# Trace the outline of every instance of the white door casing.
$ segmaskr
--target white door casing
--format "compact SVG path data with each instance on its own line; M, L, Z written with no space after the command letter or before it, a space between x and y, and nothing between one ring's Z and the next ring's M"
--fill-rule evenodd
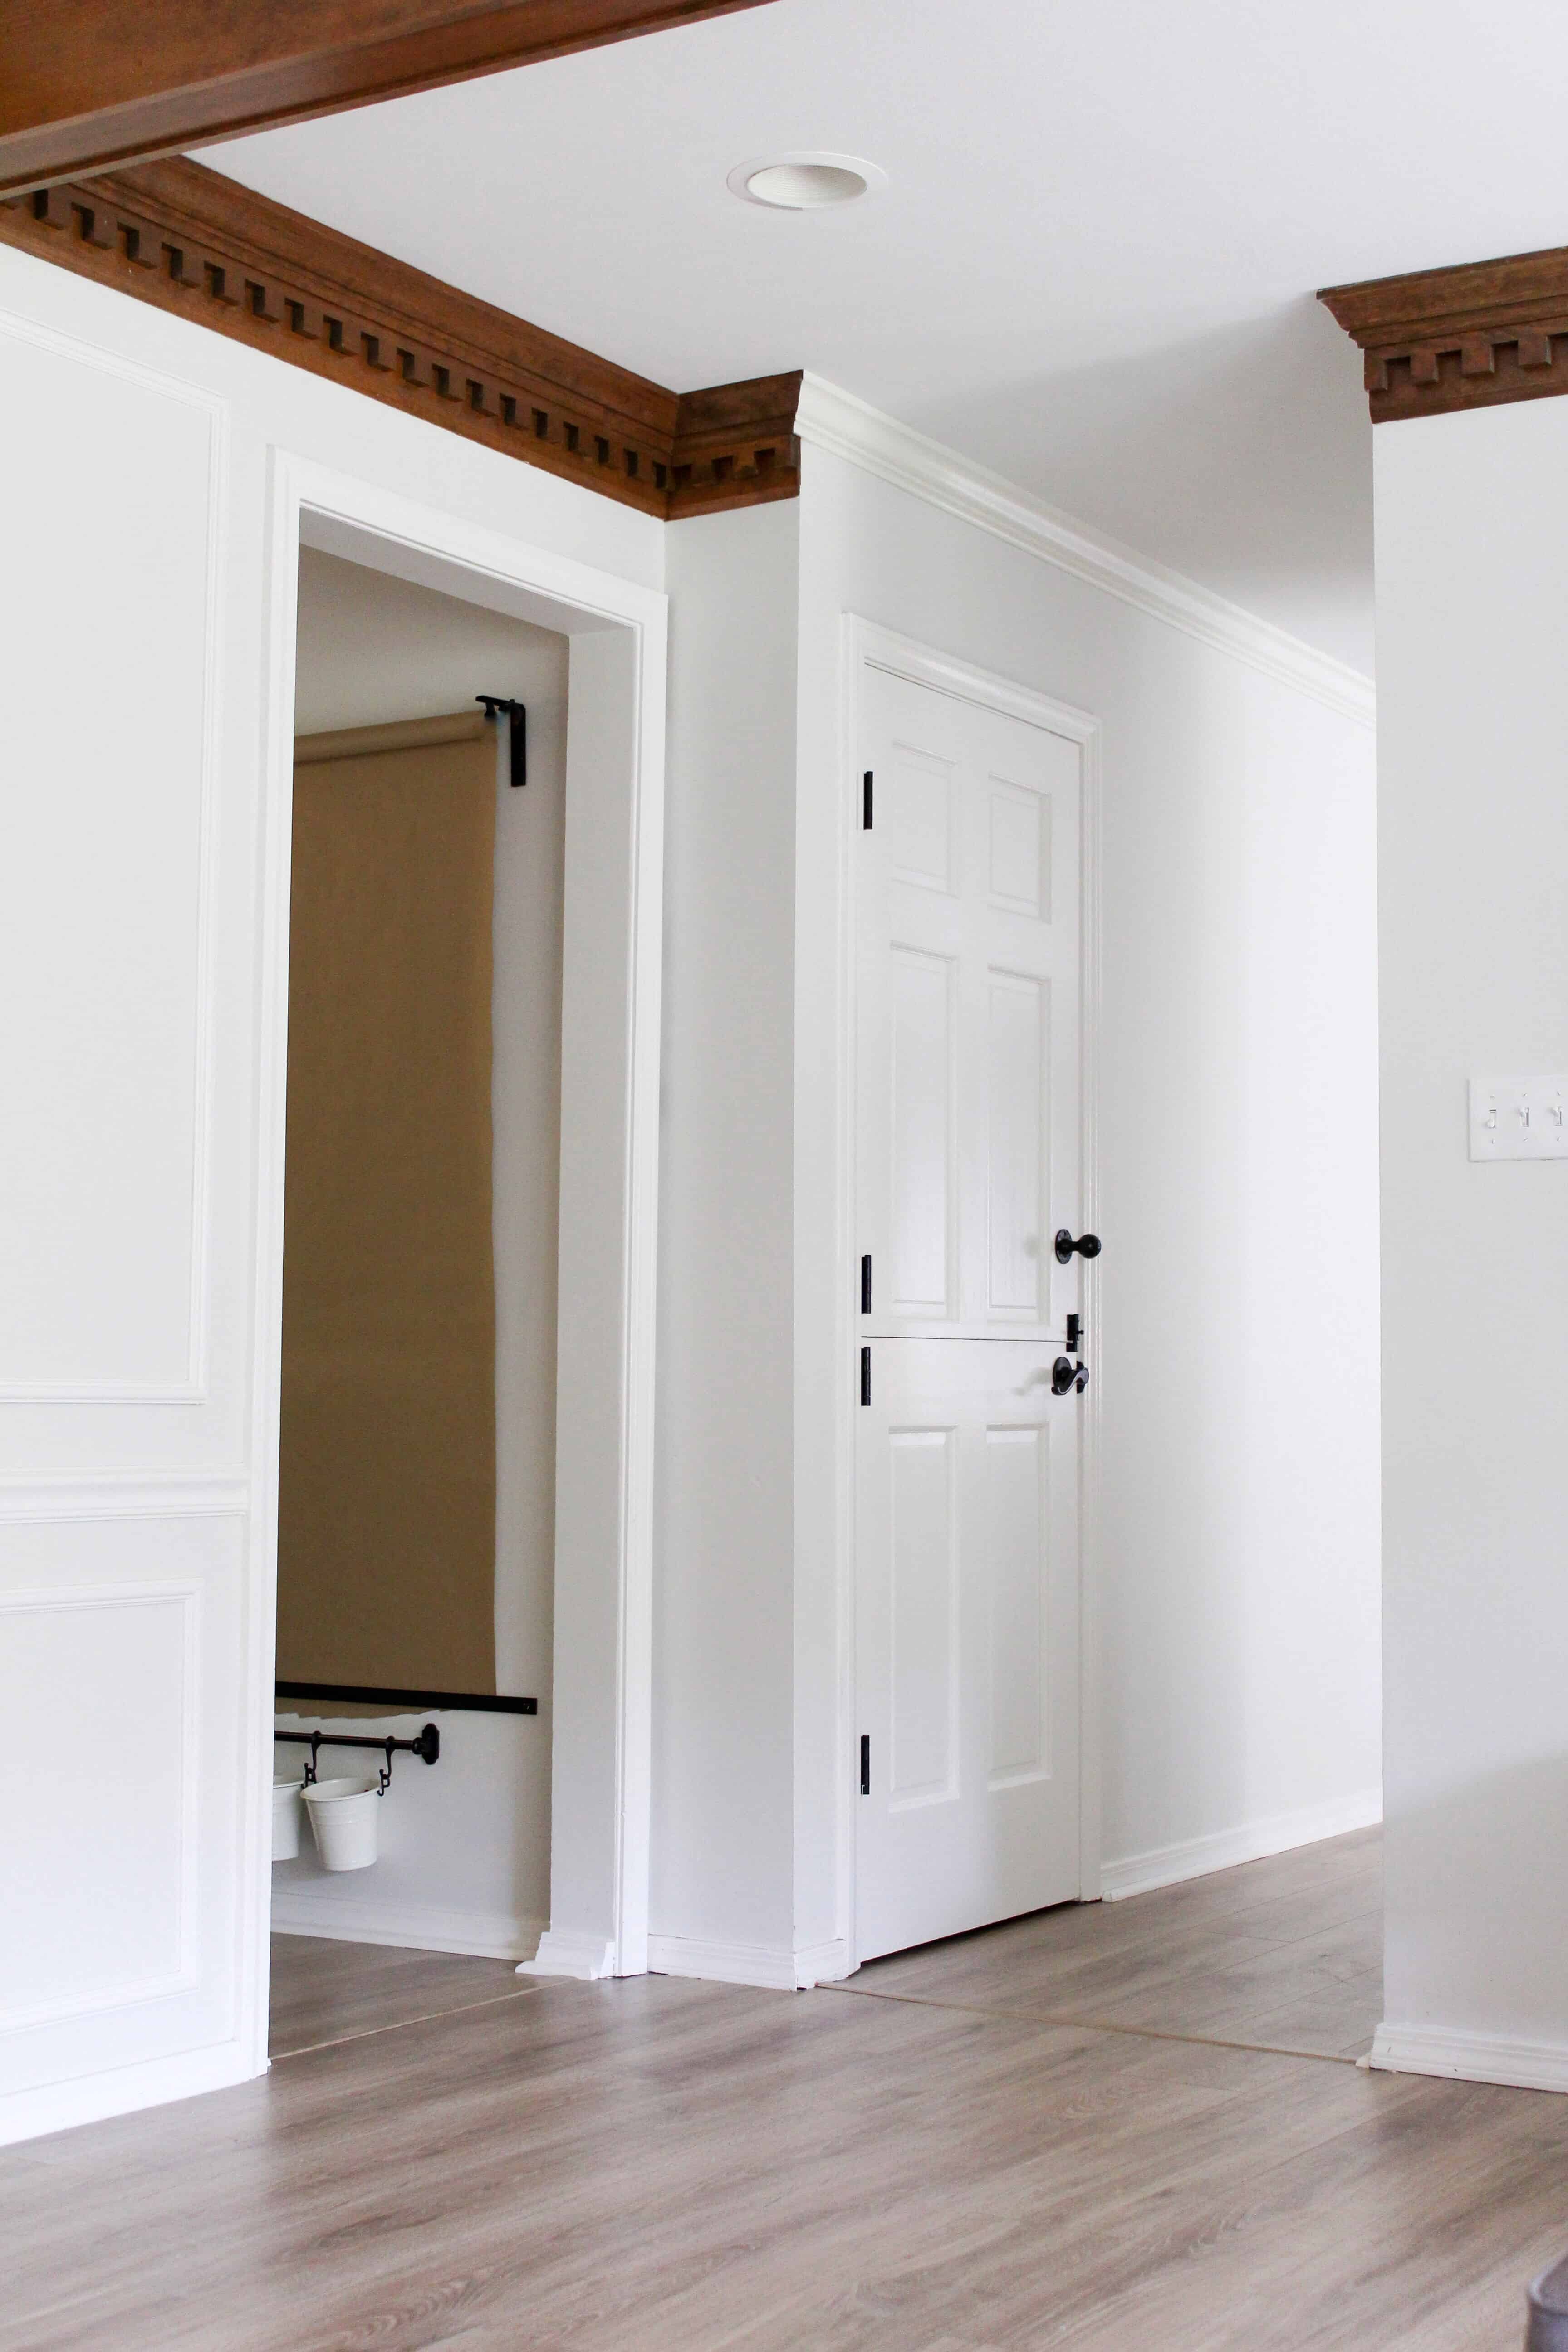
M1080 1255L1058 1265L1051 1237L1087 1223L1084 1039L1084 822L1092 722L936 657L870 642L854 670L863 823L854 849L855 1198L862 1383L855 1411L856 1742L868 1741L869 1790L856 1796L856 1951L860 1959L1079 1895L1086 1870L1082 1784L1081 1494L1087 1398L1052 1394L1050 1365L1067 1350L1068 1314L1087 1317L1089 1285Z
M654 592L279 453L274 459L273 762L269 781L277 824L268 925L274 1095L268 1114L278 1171L283 1146L282 1058L287 1010L288 844L291 794L295 580L299 541L570 636L563 941L561 1170L558 1255L560 1294L573 1302L558 1328L552 1748L551 1923L525 1972L590 1979L647 1970L650 1828L654 1421L668 600ZM281 1327L281 1187L278 1188L258 1315L266 1354L258 1444L268 1508L276 1508L278 1355Z

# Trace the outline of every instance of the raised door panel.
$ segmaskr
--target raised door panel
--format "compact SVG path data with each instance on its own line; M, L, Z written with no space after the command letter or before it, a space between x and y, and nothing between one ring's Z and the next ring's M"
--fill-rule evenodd
M1049 1236L1078 1215L1079 915L1076 885L1082 772L1080 745L1044 729L871 668L865 673L862 759L873 776L873 824L860 848L857 869L858 1233L876 1268L870 1329L890 1335L1007 1338L1055 1328L1078 1299L1078 1271L1056 1268Z
M858 1691L860 1732L870 1739L870 1789L857 1803L857 1937L862 1959L1075 1896L1079 1866L1077 1430L1074 1401L1051 1394L1048 1348L1037 1343L899 1339L873 1343L871 1402L857 1412Z
M889 1801L896 1809L950 1801L957 1791L959 1605L956 1432L950 1428L893 1427L889 1433L892 1535L889 1553L891 1641L889 1778Z

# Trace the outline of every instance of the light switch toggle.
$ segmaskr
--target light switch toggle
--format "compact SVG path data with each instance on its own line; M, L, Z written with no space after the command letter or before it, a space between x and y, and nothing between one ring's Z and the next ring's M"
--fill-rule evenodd
M1469 1156L1472 1160L1568 1159L1568 1126L1563 1116L1568 1100L1568 1076L1472 1078L1469 1084Z

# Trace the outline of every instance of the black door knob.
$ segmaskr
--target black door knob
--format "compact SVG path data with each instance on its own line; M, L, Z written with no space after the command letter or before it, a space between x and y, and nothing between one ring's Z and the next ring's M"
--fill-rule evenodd
M1055 1253L1058 1262L1064 1265L1068 1265L1075 1252L1087 1259L1092 1259L1100 1254L1102 1244L1099 1237L1089 1232L1075 1240L1069 1230L1064 1227L1058 1230L1055 1236Z
M1072 1391L1079 1369L1069 1357L1063 1355L1055 1360L1051 1373L1052 1393L1059 1398Z

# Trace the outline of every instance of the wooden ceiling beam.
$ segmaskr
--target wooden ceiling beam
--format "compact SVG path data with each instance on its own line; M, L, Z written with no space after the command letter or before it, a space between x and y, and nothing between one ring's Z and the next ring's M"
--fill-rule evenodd
M0 0L0 196L14 194L276 126L367 104L761 5L766 0L245 0L222 7L205 0Z

